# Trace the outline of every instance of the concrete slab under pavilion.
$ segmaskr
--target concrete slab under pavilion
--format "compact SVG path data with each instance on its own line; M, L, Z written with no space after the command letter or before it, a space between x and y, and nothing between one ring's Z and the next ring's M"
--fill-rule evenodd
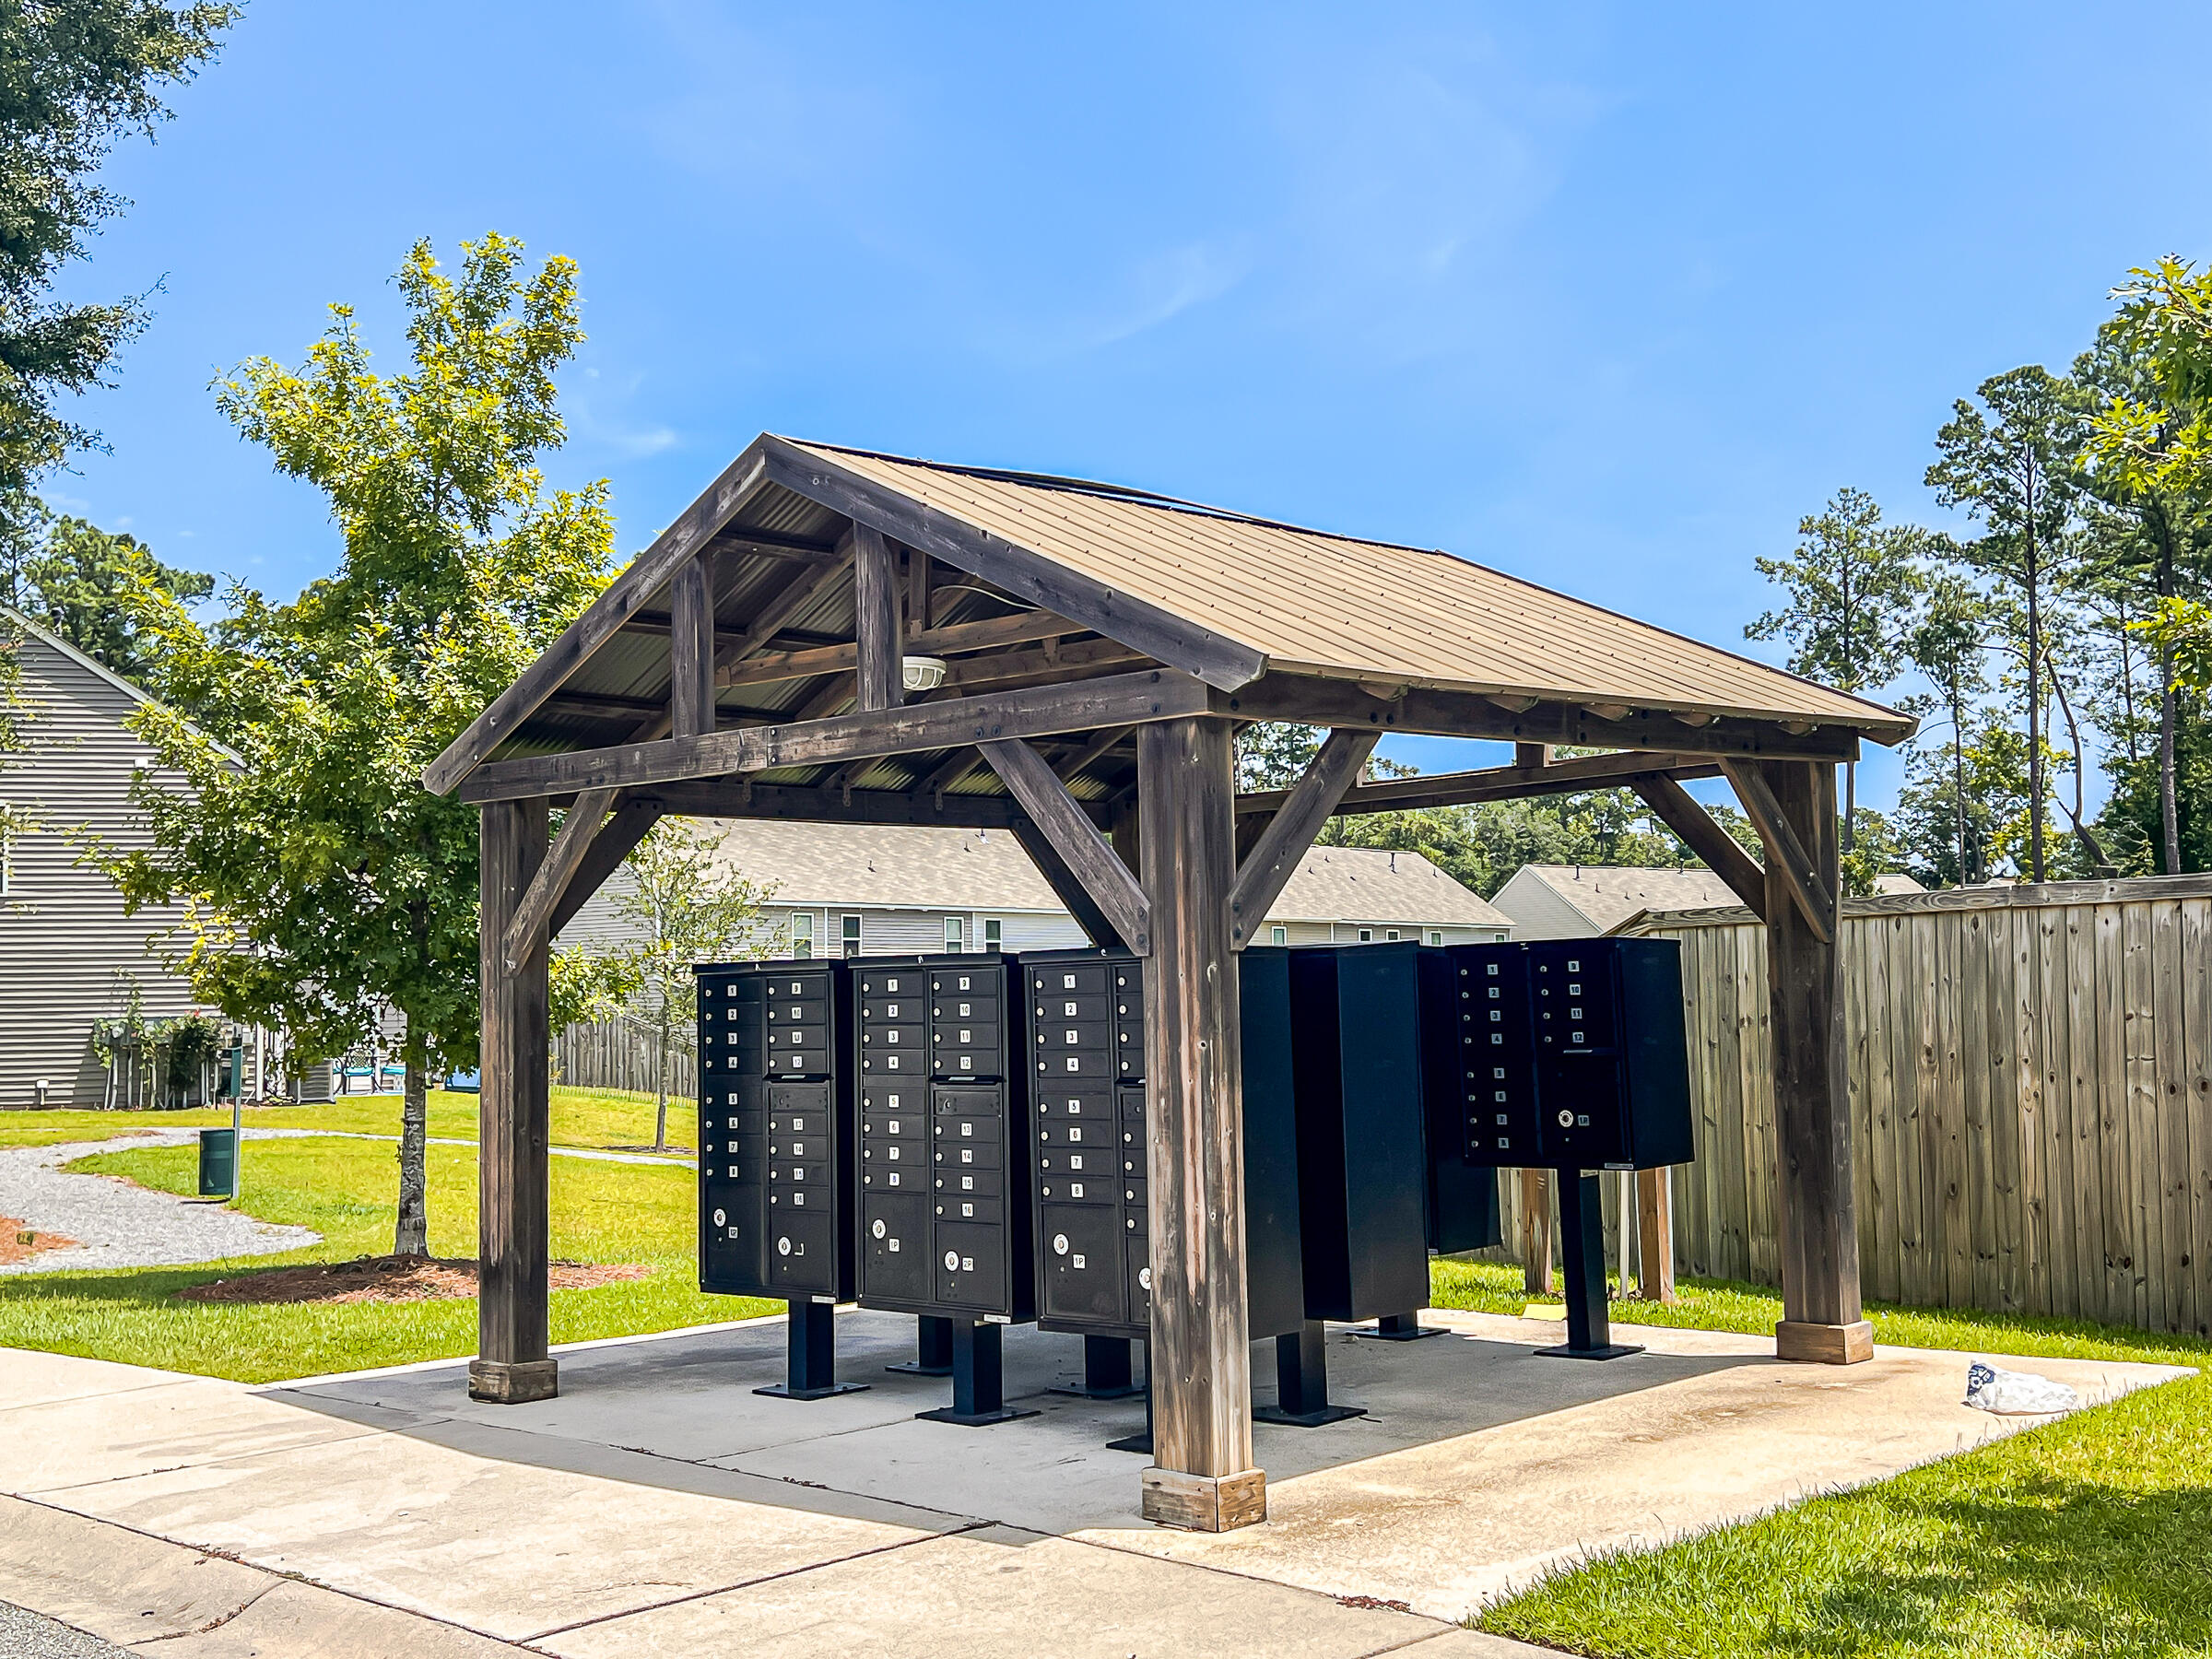
M1080 1339L1021 1328L1007 1335L1008 1388L1038 1414L983 1431L914 1421L943 1384L882 1371L912 1349L912 1321L853 1310L839 1317L840 1374L870 1391L806 1405L753 1394L782 1373L780 1319L564 1348L559 1397L504 1406L469 1400L465 1360L259 1388L56 1356L9 1353L0 1371L0 1596L116 1639L181 1632L164 1650L182 1655L248 1651L185 1635L249 1599L236 1639L283 1613L286 1653L395 1651L461 1654L532 1652L594 1658L735 1651L781 1656L1206 1653L1438 1658L1515 1650L1453 1628L1483 1601L1592 1550L1642 1546L1955 1453L2041 1419L1996 1419L1960 1405L1968 1355L1885 1347L1851 1369L1782 1364L1768 1337L1640 1330L1651 1351L1604 1365L1538 1358L1558 1325L1475 1314L1430 1313L1446 1338L1382 1346L1330 1331L1336 1391L1370 1415L1317 1430L1255 1427L1272 1488L1266 1522L1217 1535L1147 1525L1137 1514L1137 1455L1102 1445L1142 1426L1141 1401L1101 1405L1048 1391L1080 1380ZM2032 1363L2095 1401L2183 1374L2168 1368L2057 1359Z

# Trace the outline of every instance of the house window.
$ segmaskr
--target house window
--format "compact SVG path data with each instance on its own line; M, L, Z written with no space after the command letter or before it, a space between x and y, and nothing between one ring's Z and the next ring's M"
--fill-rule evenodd
M1371 942L1373 938L1373 929L1367 927L1361 927L1357 930L1357 938L1359 943Z
M1003 923L1000 919L989 918L982 922L982 942L985 952L997 953L1002 949L1003 938Z
M945 951L948 954L958 954L964 948L964 918L958 916L947 916L944 922Z
M1287 943L1287 926L1283 924L1273 924L1270 929L1270 940L1273 945L1283 945Z
M814 915L810 912L792 912L789 925L792 957L800 959L811 959L814 953Z
M842 955L846 958L857 958L861 953L861 916L857 914L847 914L841 917L841 940Z
M1390 941L1398 941L1401 936L1400 929L1391 928L1386 931L1385 938Z
M1431 946L1441 946L1443 942L1443 935L1441 930L1430 930L1427 936L1427 943Z

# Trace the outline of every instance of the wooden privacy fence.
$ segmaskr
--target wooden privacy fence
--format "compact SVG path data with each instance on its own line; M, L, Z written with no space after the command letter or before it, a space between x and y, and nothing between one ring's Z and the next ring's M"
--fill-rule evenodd
M1863 1282L1868 1298L1906 1303L2077 1316L2154 1329L2206 1333L2212 1321L2212 876L1946 891L1845 901L1840 958ZM1646 913L1618 930L1681 942L1698 1160L1673 1171L1675 1255L1683 1272L1776 1283L1775 1142L1764 930L1744 909Z
M660 1041L656 1026L630 1016L618 1016L608 1020L571 1024L554 1038L553 1053L556 1078L562 1086L654 1093L659 1087ZM671 1035L668 1088L672 1100L697 1099L696 1048L687 1023Z

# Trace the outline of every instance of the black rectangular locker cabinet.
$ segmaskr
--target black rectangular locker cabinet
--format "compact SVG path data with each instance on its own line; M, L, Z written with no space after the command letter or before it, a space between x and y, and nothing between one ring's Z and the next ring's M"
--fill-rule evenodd
M1288 957L1305 1309L1308 1318L1344 1322L1400 1315L1428 1304L1427 1182L1418 1000L1419 945L1408 943L1292 949Z
M1009 1027L1018 1034L1010 959L994 954L852 959L854 1015L851 1051L860 1100L859 1302L865 1307L955 1320L956 1333L976 1322L1024 1323L1034 1317L1034 1269L1023 1077L1010 1061Z
M1038 1246L1036 1298L1041 1329L1147 1341L1150 1281L1142 963L1125 953L1088 949L1022 954L1019 963L1030 1060ZM1253 1338L1298 1332L1304 1315L1299 1223L1295 1103L1291 1086L1288 950L1253 947L1240 955L1248 1311Z
M1527 945L1535 1042L1539 1159L1533 1160L1552 1168L1639 1170L1688 1162L1693 1158L1686 1034L1678 944L1672 940L1606 938L1532 942Z
M1498 1182L1494 1165L1469 1155L1470 1117L1460 1008L1476 1001L1474 985L1462 983L1459 966L1446 948L1423 947L1418 959L1423 1107L1427 1157L1427 1244L1438 1253L1453 1253L1499 1244L1502 1238Z
M835 1059L850 1022L850 988L841 964L819 959L701 966L698 971L700 1092L700 1286L705 1292L776 1298L794 1304L850 1300L856 1287L851 1206L854 1188L854 1094Z

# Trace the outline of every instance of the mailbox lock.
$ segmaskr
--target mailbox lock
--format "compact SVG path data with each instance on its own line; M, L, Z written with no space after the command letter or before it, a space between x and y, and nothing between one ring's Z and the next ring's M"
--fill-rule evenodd
M1558 1114L1557 1120L1560 1127L1565 1128L1573 1126L1575 1114L1571 1111L1562 1110Z
M1137 1276L1140 1288L1148 1293L1151 1284L1151 1271L1148 1265L1140 1268Z
M944 1265L947 1271L955 1271L959 1269L960 1258L957 1251L947 1251L944 1259Z
M878 1240L885 1238L888 1230L885 1221L879 1218L874 1221L872 1228L872 1236Z
M717 1208L713 1213L713 1222L715 1226L721 1227L726 1224L726 1214L723 1209Z
M1054 1234L1053 1244L1055 1254L1065 1255L1068 1253L1069 1246L1069 1241L1065 1233Z
M779 1255L787 1256L791 1253L791 1239L787 1236L780 1236L777 1242Z

